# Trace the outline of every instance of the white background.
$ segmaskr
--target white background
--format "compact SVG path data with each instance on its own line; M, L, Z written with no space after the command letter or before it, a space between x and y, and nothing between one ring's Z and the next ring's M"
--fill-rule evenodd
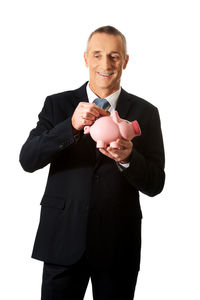
M20 149L30 131L36 124L38 114L47 95L79 87L88 79L88 70L84 67L83 54L87 38L91 31L102 25L114 25L126 35L130 60L122 79L122 86L128 91L146 99L158 107L160 112L166 152L166 185L163 193L153 199L141 195L141 203L144 217L143 222L143 240L141 269L138 281L135 299L139 300L152 299L157 300L200 299L199 279L200 275L200 248L199 233L200 229L199 180L200 156L199 129L199 111L198 104L200 97L200 58L199 31L200 27L198 1L170 0L101 1L19 0L7 0L1 2L0 8L1 52L0 56L1 116L1 198L0 221L0 280L1 284L0 298L6 300L16 299L27 300L40 299L42 263L30 258L35 234L38 224L40 208L39 203L45 186L48 167L32 174L25 173L20 166L18 160ZM90 284L84 299L92 299Z

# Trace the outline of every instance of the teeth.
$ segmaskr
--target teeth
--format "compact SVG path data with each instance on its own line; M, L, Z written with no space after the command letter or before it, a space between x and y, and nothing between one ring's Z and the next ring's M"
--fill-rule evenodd
M113 73L110 74L98 73L100 76L107 77L111 76Z

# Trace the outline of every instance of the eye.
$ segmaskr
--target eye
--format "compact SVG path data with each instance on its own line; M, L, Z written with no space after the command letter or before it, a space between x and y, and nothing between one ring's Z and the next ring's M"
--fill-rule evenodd
M101 55L97 54L96 54L93 56L97 59L100 59L101 57Z
M115 61L119 60L119 56L115 55L113 55L112 54L111 59Z

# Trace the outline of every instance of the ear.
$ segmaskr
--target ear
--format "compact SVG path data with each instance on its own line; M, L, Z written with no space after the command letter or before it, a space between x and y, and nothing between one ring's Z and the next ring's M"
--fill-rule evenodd
M124 62L123 69L126 69L127 64L129 60L129 55L126 55L125 61Z
M112 117L113 121L116 123L117 123L121 120L120 119L118 112L115 110L114 112L113 110Z
M88 56L87 52L84 52L84 59L86 67L88 67L88 59L87 58Z

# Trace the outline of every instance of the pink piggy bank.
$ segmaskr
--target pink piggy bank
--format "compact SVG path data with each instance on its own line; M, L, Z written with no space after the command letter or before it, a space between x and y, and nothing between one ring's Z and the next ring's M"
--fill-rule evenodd
M133 139L135 136L139 136L141 135L141 131L139 125L137 121L130 122L126 120L120 118L117 111L114 111L112 115L113 116L107 116L101 117L95 121L93 125L91 126L85 126L84 129L84 134L86 134L90 133L90 134L93 139L93 140L97 142L96 147L99 148L105 148L109 145L114 148L116 148L116 139L121 138L129 140Z

